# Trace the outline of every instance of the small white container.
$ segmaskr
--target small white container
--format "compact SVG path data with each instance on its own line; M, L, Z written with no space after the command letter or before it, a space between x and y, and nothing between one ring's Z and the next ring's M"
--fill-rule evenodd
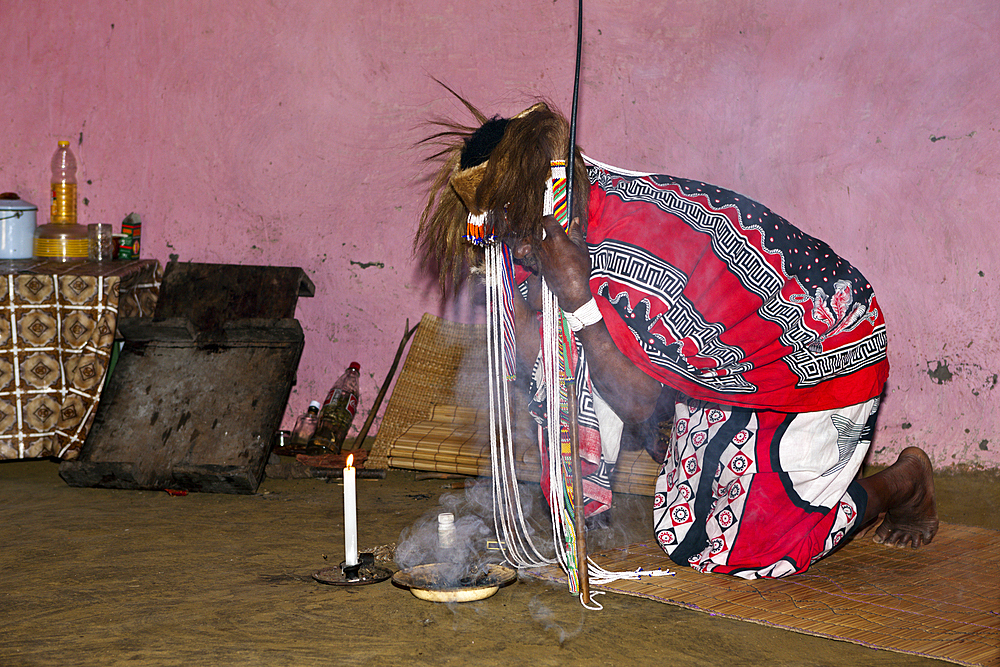
M0 259L29 259L33 257L34 239L37 221L37 206L21 199L14 193L2 193L0 197Z
M438 516L438 537L439 547L443 549L453 549L456 545L456 538L455 519L453 513L440 513Z

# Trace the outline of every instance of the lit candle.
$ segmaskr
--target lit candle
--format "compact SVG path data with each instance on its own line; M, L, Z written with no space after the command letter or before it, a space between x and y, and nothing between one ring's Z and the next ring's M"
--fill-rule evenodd
M344 492L344 514L346 566L354 566L358 564L357 520L356 499L356 470L352 467L353 459L353 453L347 457L346 467L343 472Z

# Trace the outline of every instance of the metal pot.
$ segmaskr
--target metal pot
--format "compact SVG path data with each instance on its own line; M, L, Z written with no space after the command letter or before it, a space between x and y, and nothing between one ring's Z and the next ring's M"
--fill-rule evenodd
M27 259L33 257L34 241L37 218L37 206L21 199L16 193L2 193L0 197L0 259Z

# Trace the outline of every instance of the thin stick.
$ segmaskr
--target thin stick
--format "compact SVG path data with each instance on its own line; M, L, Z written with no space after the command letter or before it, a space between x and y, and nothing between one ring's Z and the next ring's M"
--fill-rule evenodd
M566 383L569 417L569 430L571 449L571 469L573 480L573 496L577 567L579 577L581 601L590 601L588 560L586 545L582 473L579 446L576 387L575 380L570 380ZM567 226L572 224L574 215L575 155L576 133L582 52L583 0L578 0L574 85L573 90L569 132L569 142L567 160Z
M579 90L582 55L582 38L583 0L579 0L578 5L574 82L569 131L569 143L567 161L567 227L572 224L574 211L574 189L576 134L577 125Z
M575 380L567 380L566 384L569 418L569 431L571 450L571 463L573 482L573 497L577 569L579 577L581 600L590 601L588 561L586 545L582 469L579 448L577 406L576 385Z
M366 420L354 442L353 449L359 449L363 443L366 436L377 414L379 408L397 368L406 344L418 327L419 323L412 328L409 328L409 320L407 319L405 324L404 335L399 345L393 362L384 381Z

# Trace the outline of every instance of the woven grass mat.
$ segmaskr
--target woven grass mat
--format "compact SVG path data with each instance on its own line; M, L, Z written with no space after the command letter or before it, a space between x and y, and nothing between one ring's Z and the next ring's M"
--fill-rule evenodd
M488 402L487 368L483 343L485 331L483 326L455 323L425 313L418 327L392 393L369 457L365 464L367 468L384 469L388 467L446 473L486 476L491 475L487 408ZM621 451L611 482L614 492L652 496L659 466L643 451ZM535 482L540 480L540 467L533 429L530 438L519 444L516 472L519 479Z
M887 547L873 543L869 536L860 536L809 569L807 573L782 579L744 580L728 576L705 574L673 564L656 544L640 544L591 555L592 559L607 570L670 568L677 576L618 582L591 588L646 598L713 614L876 648L934 658L965 665L1000 666L1000 531L943 523L932 544L916 549ZM557 566L531 571L530 575L553 582L563 582L565 576Z
M488 418L482 410L457 406L431 404L431 417L413 423L392 442L386 455L389 467L425 471L481 476L491 476L491 453L488 438ZM613 492L653 496L658 467L644 450L621 452L611 479ZM538 483L541 477L541 468L537 445L533 441L516 448L514 464L516 477L523 481Z
M393 390L366 465L368 468L387 469L389 449L398 437L415 423L430 418L435 404L474 406L488 404L487 370L484 344L485 335L484 326L454 323L426 313L420 322Z

